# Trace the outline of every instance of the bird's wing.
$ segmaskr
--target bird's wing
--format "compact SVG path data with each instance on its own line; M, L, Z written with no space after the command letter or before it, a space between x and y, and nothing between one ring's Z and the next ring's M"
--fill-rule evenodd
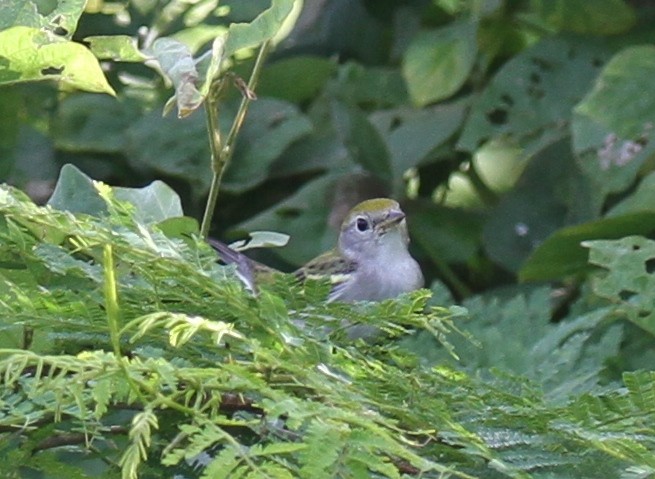
M344 287L356 269L356 263L343 257L334 249L322 254L310 261L302 267L295 271L294 275L301 281L305 281L308 279L329 279L332 286L332 290L330 294L330 298L335 298L339 296L339 290Z

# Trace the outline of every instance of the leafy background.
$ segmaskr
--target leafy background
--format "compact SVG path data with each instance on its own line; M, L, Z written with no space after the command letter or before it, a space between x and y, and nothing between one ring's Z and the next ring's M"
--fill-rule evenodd
M197 59L236 21L252 26L271 1L32 2L0 4L0 177L29 195L2 189L0 296L3 391L0 401L0 455L7 458L8 477L82 477L86 474L203 477L288 477L393 477L423 473L425 477L653 477L655 286L655 184L652 137L655 112L655 10L648 1L584 0L277 1L273 7L296 6L299 16L268 57L221 188L211 235L235 239L254 229L289 233L290 246L253 253L287 271L332 245L341 216L358 200L382 194L398 198L408 213L413 252L420 262L432 291L381 305L320 306L321 284L307 294L284 283L254 301L193 237L206 201L211 175L207 126L201 110L161 115L174 88L180 106L194 69L186 60ZM354 344L323 325L326 317L387 324L385 344ZM234 31L225 68L247 80L259 40ZM220 105L220 129L228 131L242 97L238 88L229 88ZM152 48L158 36L186 43L190 56L166 57ZM112 329L107 284L115 284L123 330ZM317 328L296 328L287 322L301 318ZM198 464L197 455L209 449L214 458ZM33 53L15 46L41 44ZM118 187L99 187L90 177ZM124 374L132 388L119 388ZM74 378L81 388L66 391Z

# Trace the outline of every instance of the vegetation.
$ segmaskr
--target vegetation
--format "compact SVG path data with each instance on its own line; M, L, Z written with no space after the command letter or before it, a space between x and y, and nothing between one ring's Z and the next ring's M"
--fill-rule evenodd
M291 477L616 478L655 478L655 240L654 130L655 10L646 2L616 0L312 1L133 0L129 3L31 0L0 5L0 177L9 179L0 192L0 470L6 478L277 478ZM259 258L281 268L296 266L334 243L334 227L350 204L375 194L400 198L408 215L414 249L431 287L383 303L325 304L328 285L317 281L301 285L282 275L255 295L243 288L232 268L220 265L203 238L263 230L289 233L290 247L253 250ZM376 324L383 333L368 341L348 339L346 324ZM250 246L280 242L277 235L259 234Z

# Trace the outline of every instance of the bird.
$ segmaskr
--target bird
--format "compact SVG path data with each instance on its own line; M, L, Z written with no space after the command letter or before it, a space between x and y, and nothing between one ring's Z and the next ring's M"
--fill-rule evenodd
M294 276L301 282L310 279L329 279L331 287L327 300L347 302L366 301L379 301L395 297L401 294L419 289L423 286L424 280L420 267L408 250L409 238L405 215L397 201L387 198L376 198L361 202L351 209L342 222L336 247L316 257L295 271ZM224 264L234 264L238 275L247 287L253 291L257 291L257 283L278 271L254 260L219 241L210 239L209 243L216 251Z

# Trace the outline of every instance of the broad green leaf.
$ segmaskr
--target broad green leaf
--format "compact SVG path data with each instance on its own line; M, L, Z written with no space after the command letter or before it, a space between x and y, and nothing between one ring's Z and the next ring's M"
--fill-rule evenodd
M207 138L205 118L203 111L199 110L183 121L174 117L163 117L159 111L153 111L139 118L126 133L127 140L124 151L130 165L138 171L149 170L185 179L193 186L193 193L199 196L205 195L211 180L210 173L210 154Z
M464 101L450 104L443 104L417 109L400 108L389 110L379 110L370 115L370 120L374 125L387 145L395 179L401 178L404 172L410 168L429 163L434 160L430 154L452 137L464 121L466 105Z
M475 61L477 49L476 34L477 28L474 23L457 23L438 29L420 32L416 35L406 51L403 63L403 72L410 95L415 104L422 106L451 96L459 90L468 78Z
M299 174L326 170L333 171L341 171L351 169L353 164L348 152L344 147L336 132L327 130L314 125L312 132L299 141L291 144L273 164L270 170L270 176L274 178L284 178Z
M33 27L39 29L45 29L61 37L70 39L76 30L78 21L84 10L87 0L56 0L52 1L42 0L25 0L23 1L12 1L0 2L0 31L17 26Z
M296 103L308 100L314 97L327 81L332 74L338 69L334 61L318 56L301 55L282 59L268 65L263 69L257 90L259 96L270 96Z
M635 10L623 0L596 0L592 2L585 0L531 0L531 6L538 16L555 29L587 34L615 34L627 31L636 21Z
M569 121L573 107L589 89L598 72L598 67L611 55L611 50L600 41L590 42L584 39L556 37L548 37L532 47L520 53L507 62L496 74L475 103L469 115L458 143L459 148L472 152L488 140L501 136L507 136L509 140L529 150L528 154L538 150L562 134L562 127Z
M655 289L655 275L651 267L655 261L655 241L639 236L629 236L616 241L606 240L586 241L581 244L589 250L589 262L594 265L602 267L605 271L592 279L593 290L599 297L608 299L613 303L622 305L621 311L627 313L628 319L655 336L655 299L652 294Z
M589 271L588 258L588 250L583 247L582 242L601 239L616 239L631 235L648 235L655 232L655 212L639 212L599 220L564 228L553 234L541 244L523 264L519 273L519 278L523 281L537 281L561 279L567 276L579 274Z
M125 201L135 206L134 215L134 219L141 224L147 225L153 223L158 223L167 219L176 218L183 216L183 212L180 198L174 190L163 182L157 180L146 186L141 188L132 188L116 187L112 188L113 194L116 199L121 201Z
M130 188L118 187L110 188L112 196L117 200L127 202L134 206L133 215L134 220L143 225L161 222L167 219L181 217L183 213L179 197L170 187L160 181L156 181L142 188ZM62 169L54 193L47 204L57 209L77 213L84 213L96 216L102 216L108 213L107 203L101 195L94 181L73 165L67 164Z
M514 188L501 197L500 201L487 214L487 219L484 225L482 239L485 250L492 260L512 272L518 271L524 261L540 243L560 228L578 218L571 213L576 207L577 203L587 204L585 191L574 183L576 174L568 140L565 138L546 147L530 160Z
M203 46L221 36L225 35L227 31L227 27L223 25L213 25L202 24L179 31L172 34L171 37L186 45L192 53L196 54Z
M125 35L98 35L84 38L84 42L87 43L91 51L98 59L105 60L110 60L124 62L143 62L147 57L138 49L136 39Z
M407 211L411 239L423 248L436 264L451 263L465 263L472 260L479 250L480 246L480 237L482 229L482 216L474 213L441 207L431 203L411 205Z
M614 56L607 64L596 82L594 87L575 108L576 113L586 116L607 128L620 137L630 140L636 140L643 136L650 137L655 123L655 87L651 79L655 76L655 45L639 45L626 48Z
M406 106L409 101L407 89L401 73L397 68L393 68L377 66L364 66L352 61L340 66L337 73L337 77L329 86L330 90L335 92L336 96L348 103L352 103L367 109L372 106L378 109L387 107Z
M52 126L54 140L57 147L65 151L82 152L115 153L120 152L125 148L126 138L126 133L139 114L139 105L132 101L118 101L106 96L90 94L80 94L67 97L60 102L58 112L58 121Z
M241 49L257 47L267 40L270 40L278 34L293 11L297 9L302 3L297 0L273 0L270 8L264 11L250 23L235 23L230 25L227 36L224 49L224 58L229 57Z
M616 217L631 213L655 210L655 172L652 172L642 179L637 188L632 194L624 199L609 210L606 215L608 217Z
M164 37L158 39L153 43L152 50L154 56L157 60L162 70L174 85L175 91L175 98L178 110L178 117L183 118L187 117L201 105L204 100L203 96L197 87L199 75L193 58L190 51L187 46L180 42L171 38Z
M200 230L198 221L197 219L185 216L179 216L175 217L171 217L157 223L156 228L169 238L181 238L185 239L194 236L198 235Z
M56 186L53 193L47 204L59 210L75 213L82 213L97 216L105 215L108 211L106 203L100 196L94 184L93 180L72 164L67 164L62 167Z
M574 113L572 126L574 149L576 156L576 161L582 172L594 186L593 192L597 202L601 205L609 194L623 191L633 185L644 163L648 161L655 150L655 142L642 138L636 139L622 138L608 128L590 117Z
M291 145L309 134L312 130L312 125L308 118L294 105L280 100L262 98L252 104L239 136L233 159L225 174L223 185L226 189L241 191L251 188L263 182L269 176L272 163Z
M107 81L97 60L91 52L82 45L58 37L50 33L33 28L17 26L0 32L0 56L3 60L0 70L0 84L13 83L31 81L54 80L64 86L92 92L106 93L112 95L116 94Z
M368 172L385 182L389 182L393 179L393 175L387 146L381 136L365 115L362 110L355 106L334 99L330 104L330 112L333 126L340 140L347 150L352 161L360 165Z

